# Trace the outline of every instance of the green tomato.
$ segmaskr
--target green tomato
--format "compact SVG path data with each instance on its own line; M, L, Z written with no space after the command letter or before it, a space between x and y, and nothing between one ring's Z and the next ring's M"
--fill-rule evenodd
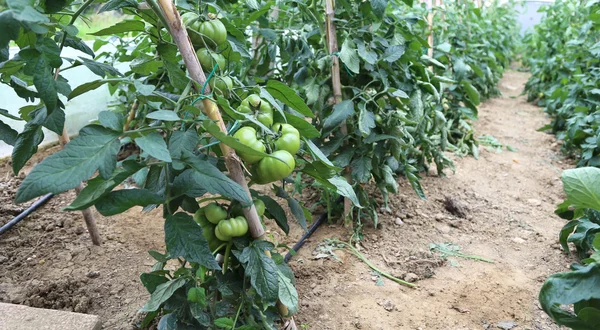
M273 131L282 135L274 141L277 150L284 150L288 151L292 155L296 154L300 148L300 136L299 131L290 124L281 123L277 123L273 125Z
M227 64L225 57L222 55L211 51L205 48L199 48L196 53L202 67L206 71L212 71L215 65L218 64L220 70L225 69Z
M220 232L219 226L216 226L214 230L214 233L217 238L222 241L224 241L226 242L231 240L232 238L231 236L227 236ZM225 221L224 219L223 221Z
M292 173L295 167L295 160L292 154L285 150L277 150L270 155L279 159L276 159L269 157L264 158L257 164L253 178L254 181L259 184L265 184L284 179Z
M204 213L206 217L210 222L214 224L218 224L219 222L227 217L227 212L224 208L220 206L215 203L211 203L202 208L204 209Z
M213 77L209 82L209 84L213 93L219 96L229 96L231 91L233 88L233 81L230 77L226 76L221 77L217 76L218 77Z
M262 140L258 140L256 131L253 127L246 126L239 129L233 136L237 139L243 144L247 146L252 149L263 152L266 152L266 148ZM241 151L236 151L237 154L245 161L250 164L254 164L264 158L262 156L250 155Z
M443 109L447 111L448 109L449 111L450 107L447 103L443 103Z
M227 32L226 28L222 22L218 19L213 19L200 23L197 31L205 37L203 41L205 42L208 47L217 48L227 42Z
M193 12L187 12L180 16L184 24L187 29L189 37L195 47L200 47L203 45L203 40L201 35L197 31L200 26L199 15Z
M383 119L381 115L377 114L375 116L375 122L379 124L382 124L383 123Z
M204 237L207 241L209 245L210 250L213 251L217 249L223 242L215 236L215 230L214 230L216 226L208 220L204 214L204 208L200 208L194 215L194 219L201 227L203 231L202 233Z
M228 220L224 220L220 221L215 232L224 237L238 237L242 236L246 234L248 230L248 224L246 219L242 216L237 216L239 217L232 218Z
M262 99L256 94L252 94L243 100L238 108L238 112L249 114L254 114L257 120L264 125L269 128L273 125L273 111L271 105L266 101Z
M264 215L266 209L265 205L263 201L258 199L253 199L253 203L256 209L258 216L260 216ZM243 210L240 204L239 203L235 203L230 209L230 213L234 216L243 216Z

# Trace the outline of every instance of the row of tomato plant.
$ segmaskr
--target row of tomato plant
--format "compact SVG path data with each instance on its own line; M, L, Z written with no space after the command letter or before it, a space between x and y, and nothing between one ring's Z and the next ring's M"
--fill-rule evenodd
M502 33L516 32L513 14L509 7L495 2L481 9L466 1L449 1L435 13L448 20L430 32L425 18L428 9L408 1L338 1L336 7L329 1L210 1L197 3L163 0L112 0L102 4L100 11L121 11L127 15L119 23L93 33L98 38L90 48L73 24L94 2L7 0L7 8L0 12L0 62L0 81L12 87L18 96L33 103L19 109L19 117L0 109L0 115L27 123L20 133L0 120L0 139L14 146L11 165L17 174L36 151L43 137L43 127L61 135L65 121L65 101L106 85L117 100L110 111L100 112L97 121L83 128L72 142L37 165L22 183L15 199L21 203L49 192L61 193L87 180L87 186L66 210L81 210L93 206L104 216L116 215L138 205L147 210L163 206L166 253L149 252L157 260L151 271L140 276L151 297L142 310L148 314L139 326L145 327L157 320L159 329L207 328L246 329L274 328L278 318L293 315L299 308L294 276L279 252L287 248L265 238L263 216L274 220L286 234L290 227L281 200L305 230L312 211L298 199L307 185L322 192L322 203L336 213L333 200L342 194L354 207L350 214L360 230L364 219L371 219L377 227L377 210L387 207L389 193L398 192L397 175L406 176L417 193L425 199L418 176L433 163L440 174L452 164L445 151L476 155L477 147L469 121L476 118L480 100L496 95L495 85L513 53L514 44ZM84 66L100 78L72 88L63 73ZM124 159L117 159L120 148L134 144L141 151ZM381 206L366 189L373 182L385 198ZM427 56L427 33L433 33L437 45L432 57ZM333 64L339 61L341 93L336 95ZM77 59L62 56L64 46L83 52ZM137 185L132 189L119 189L119 185L130 176ZM335 24L337 44L331 46L331 24ZM267 184L270 194L254 187ZM20 49L9 54L11 43ZM468 25L466 33L458 24Z
M600 218L600 168L600 107L600 2L595 0L585 1L560 0L542 7L544 18L525 39L525 62L530 68L532 75L526 85L527 99L543 107L545 112L552 118L552 123L543 127L539 131L550 131L563 141L562 150L576 159L579 168L565 171L562 178L567 200L559 205L555 213L568 221L560 232L559 238L564 251L571 253L569 244L574 244L579 262L571 265L571 271L550 276L543 286L539 296L542 307L558 324L580 330L590 330L600 328L600 293L597 284L600 279Z

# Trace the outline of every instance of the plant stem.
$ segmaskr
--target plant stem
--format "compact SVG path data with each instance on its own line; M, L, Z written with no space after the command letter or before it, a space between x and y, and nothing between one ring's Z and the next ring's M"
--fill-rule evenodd
M154 127L149 127L133 130L127 131L123 133L126 134L131 134L143 132L148 131L161 129L165 129L167 127L165 126L156 126Z
M222 271L224 275L225 274L228 268L232 245L233 245L233 241L229 241L227 244L227 245L224 257L223 267Z
M242 298L242 302L241 302L239 307L238 308L235 318L233 322L233 329L231 330L235 330L236 326L235 326L239 317L241 310L242 305L243 307L244 301Z

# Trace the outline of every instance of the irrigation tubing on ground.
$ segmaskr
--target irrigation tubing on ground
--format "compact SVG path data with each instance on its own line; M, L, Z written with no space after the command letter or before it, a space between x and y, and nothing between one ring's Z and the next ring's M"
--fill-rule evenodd
M49 193L34 203L28 208L22 212L6 224L0 228L0 236L7 231L41 206L43 205L55 195Z
M327 219L328 215L327 210L319 216L319 217L308 230L292 248L295 254L304 244L307 239L314 233L323 222ZM288 252L284 258L284 262L288 262L291 258L293 256L292 252ZM341 196L334 202L337 204L341 203L345 199Z

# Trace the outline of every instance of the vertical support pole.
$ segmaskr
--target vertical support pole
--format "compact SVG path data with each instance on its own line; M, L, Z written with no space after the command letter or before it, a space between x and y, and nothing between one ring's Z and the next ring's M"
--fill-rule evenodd
M426 4L428 11L428 16L427 16L429 32L428 39L429 48L428 49L428 56L433 59L433 48L434 44L433 35L433 1L436 1L434 0L426 0Z
M339 104L342 100L342 94L340 72L340 66L339 57L334 55L338 53L338 45L335 26L334 22L335 8L334 0L325 0L325 10L326 18L325 22L327 46L330 55L332 55L332 64L331 71L333 95L335 104ZM344 222L346 225L351 212L352 206L350 199L344 197L344 209L343 214ZM344 119L340 128L341 132L345 137L348 133L346 122ZM349 183L351 182L351 173L349 168L345 168L345 174L346 178Z

